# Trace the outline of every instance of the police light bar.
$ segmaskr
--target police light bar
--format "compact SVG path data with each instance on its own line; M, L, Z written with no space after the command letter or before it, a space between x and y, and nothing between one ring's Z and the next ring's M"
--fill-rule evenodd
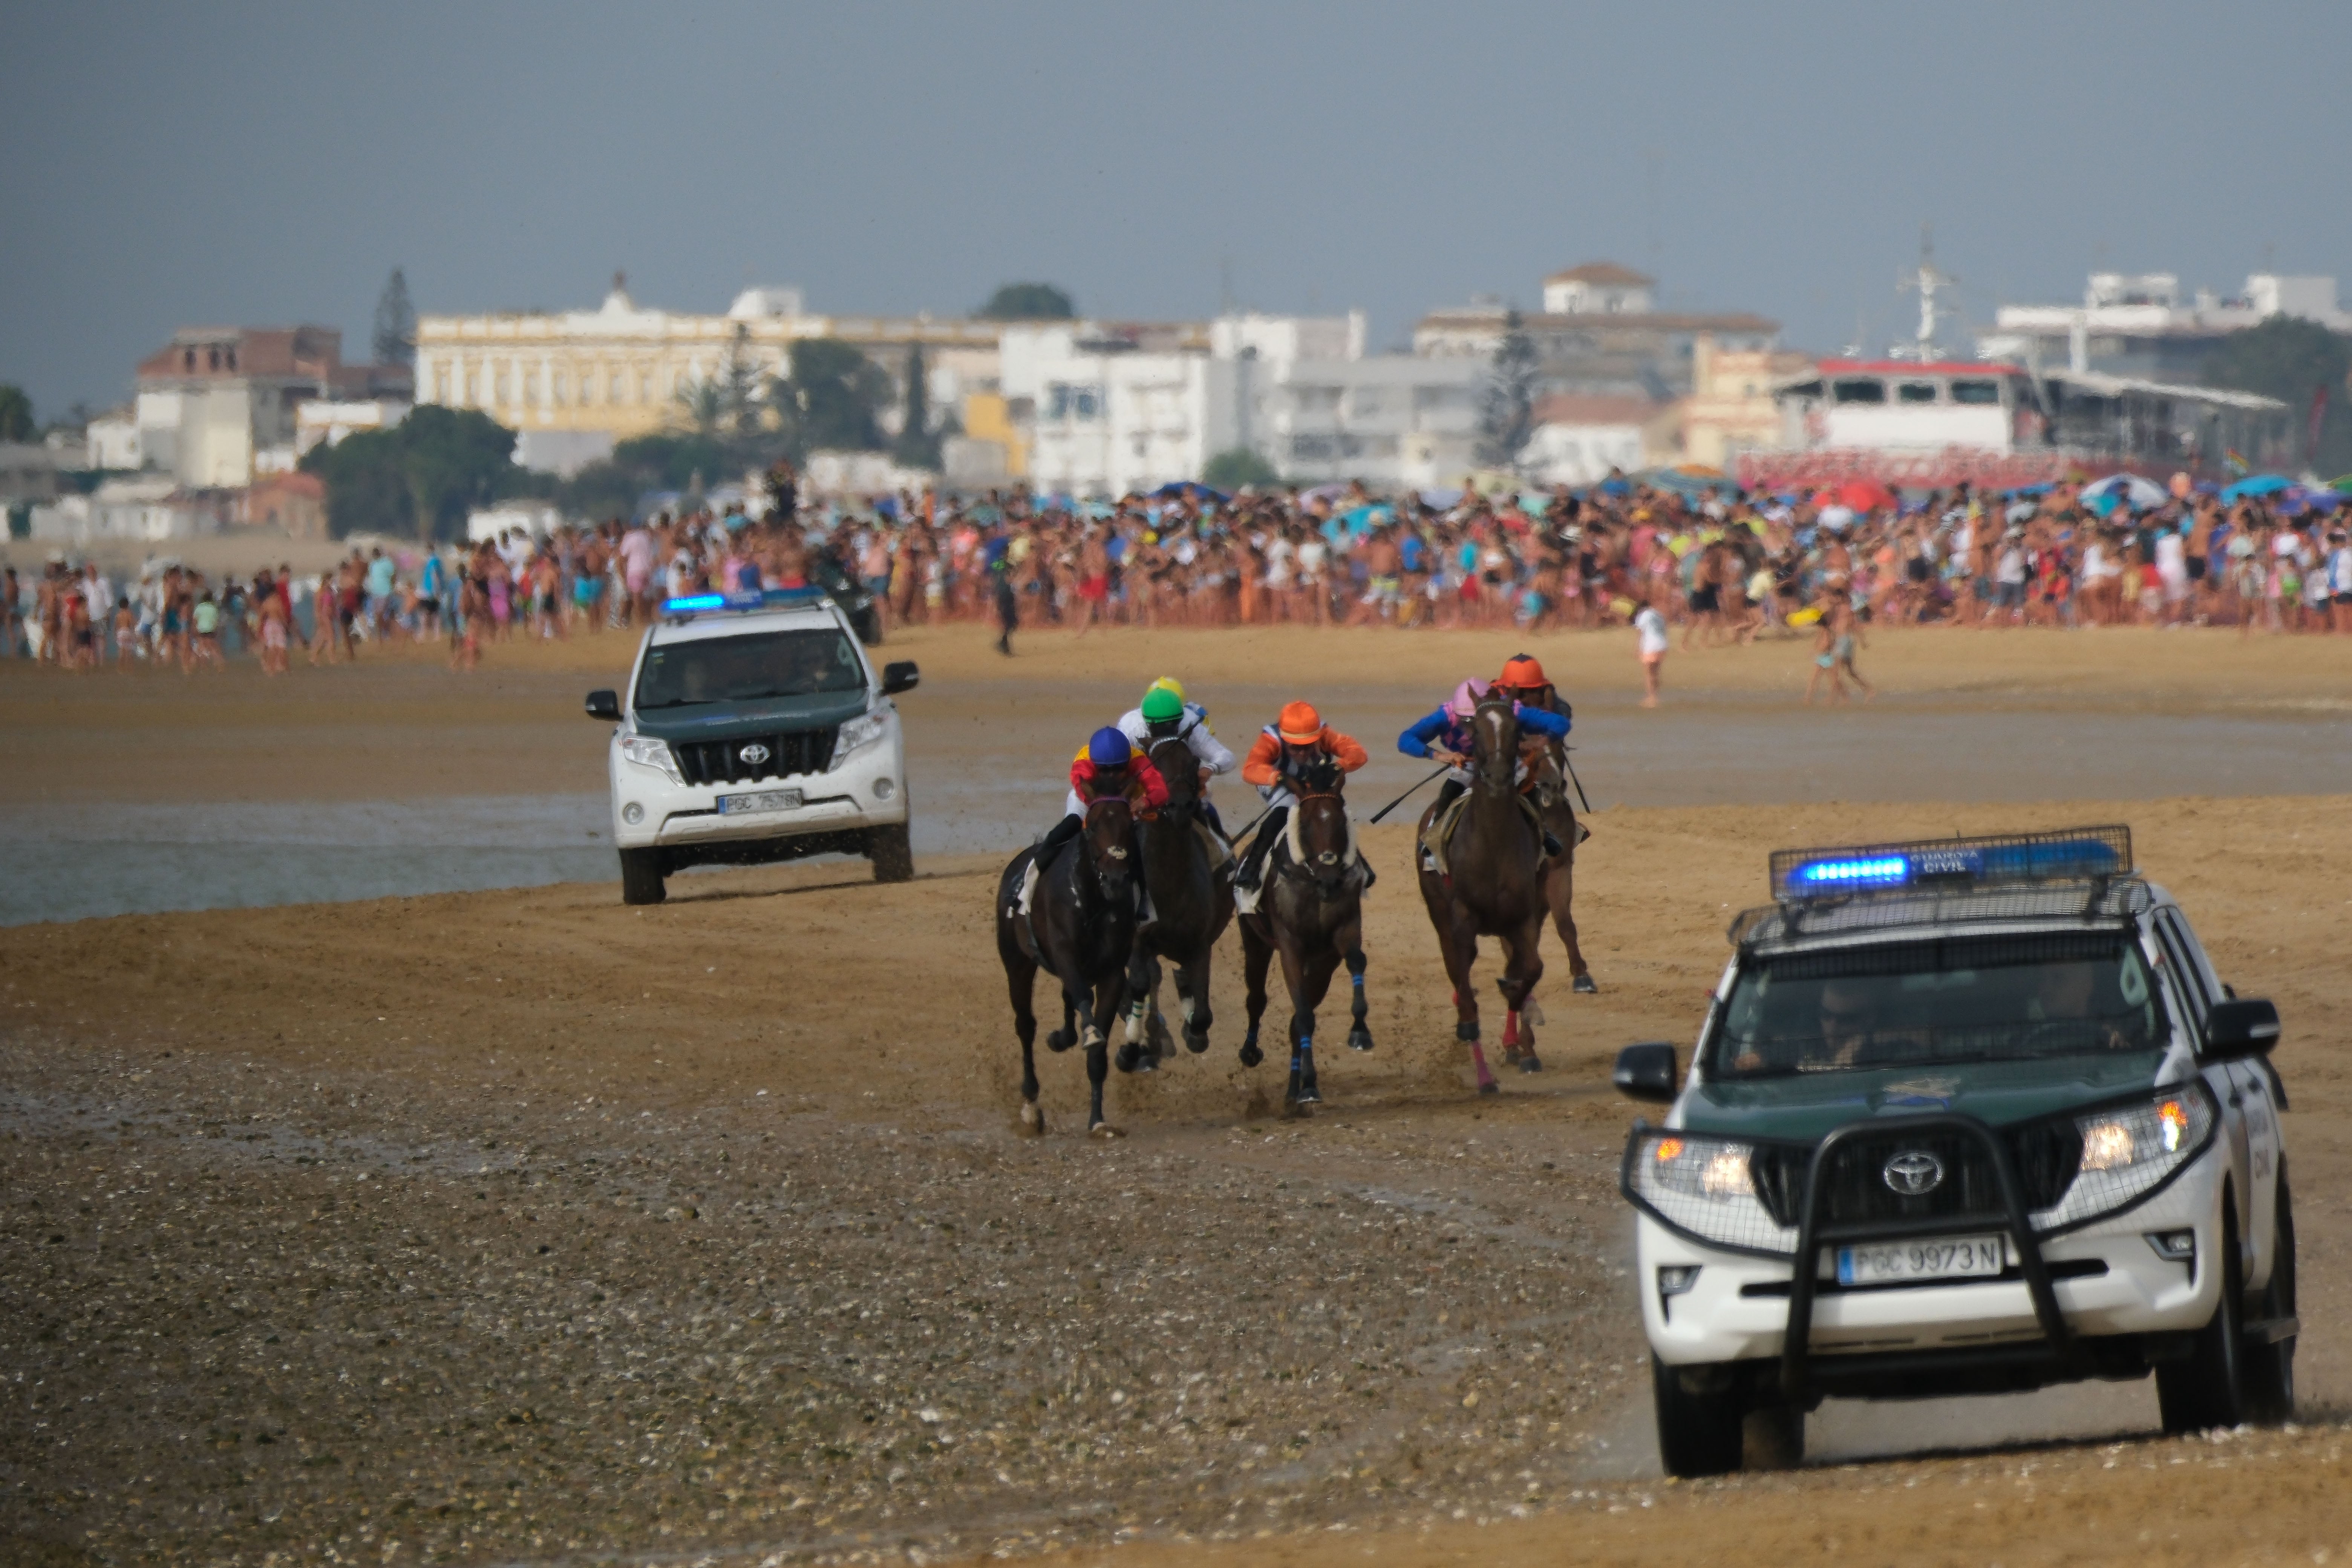
M666 616L678 616L716 612L741 612L757 610L772 606L809 604L825 596L825 590L818 585L794 589L772 589L753 593L725 594L714 592L669 597L661 603L660 614Z
M1776 851L1770 857L1771 891L1776 900L1843 896L1892 889L2087 879L2128 875L2134 868L2129 828L2117 825L2031 833Z

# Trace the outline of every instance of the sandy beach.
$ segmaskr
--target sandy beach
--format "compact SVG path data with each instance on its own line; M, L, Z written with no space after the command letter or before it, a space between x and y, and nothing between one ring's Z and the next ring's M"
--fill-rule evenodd
M1798 643L1670 657L1667 709L1643 714L1629 637L1554 637L1536 647L1572 700L1595 837L1580 854L1578 913L1601 994L1573 998L1550 945L1541 1073L1475 1099L1399 826L1370 831L1372 1054L1328 1053L1318 1114L1282 1120L1278 1068L1241 1069L1237 947L1220 949L1213 1047L1109 1089L1120 1141L1085 1139L1082 1063L1043 1058L1047 1138L1013 1136L1015 1050L989 931L995 847L920 856L916 882L882 888L851 861L679 878L663 907L625 909L612 881L24 925L0 930L1 1317L25 1416L0 1436L0 1556L53 1563L882 1561L1071 1549L1176 1561L1541 1559L1677 1562L1748 1553L2012 1563L2116 1556L2156 1563L2341 1551L2352 1531L2345 1479L2347 1077L2334 954L2318 933L2352 839L2341 796L2352 639L1927 632L1874 638L1863 663L1886 694L1869 708L1806 711ZM1824 1407L1808 1470L1670 1488L1657 1480L1617 1160L1632 1109L1606 1089L1606 1063L1627 1040L1692 1037L1734 912L1765 898L1764 855L1777 846L2099 821L2128 822L2144 867L2189 907L2226 979L2280 1004L2304 1268L2303 1427L2217 1442L2161 1440L2146 1384L1916 1406ZM428 648L290 677L58 676L0 666L0 725L15 739L0 812L432 801L599 792L604 729L577 716L583 690L620 679L631 640L497 648L475 678L449 675ZM973 843L1045 827L1071 744L1157 674L1178 672L1236 742L1283 697L1309 694L1375 751L1351 797L1364 813L1418 774L1391 750L1395 728L1519 646L1510 636L1277 632L1024 636L1012 661L961 626L895 637L926 677L905 702L917 810L947 801Z

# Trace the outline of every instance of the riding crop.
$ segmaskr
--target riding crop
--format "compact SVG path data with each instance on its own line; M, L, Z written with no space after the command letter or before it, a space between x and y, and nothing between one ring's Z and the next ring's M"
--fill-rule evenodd
M1453 764L1447 763L1442 765L1430 774L1416 783L1372 816L1369 820L1376 825L1387 815L1420 789L1449 771Z
M1575 786L1584 811L1588 816L1591 814L1592 809L1573 767L1572 762L1567 754L1570 748L1562 745L1562 761Z

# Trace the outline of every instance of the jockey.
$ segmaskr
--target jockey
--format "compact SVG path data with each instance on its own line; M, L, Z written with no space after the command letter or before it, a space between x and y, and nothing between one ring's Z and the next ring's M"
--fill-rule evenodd
M1170 799L1164 779L1154 765L1118 728L1107 726L1095 731L1071 764L1066 816L1045 836L1032 857L1018 908L1026 915L1039 876L1058 852L1082 831L1087 808L1097 800L1124 796L1138 806L1162 806Z
M1552 713L1572 725L1572 709L1559 694L1535 657L1522 653L1506 661L1493 687L1514 699L1523 709L1532 708Z
M1161 677L1147 689L1139 707L1121 716L1117 726L1146 755L1156 742L1172 735L1181 738L1198 761L1203 776L1201 803L1205 816L1222 837L1223 827L1213 805L1206 799L1207 777L1232 772L1237 763L1234 754L1211 733L1203 707L1186 700L1181 684L1172 677Z
M1358 770L1369 760L1365 749L1353 739L1325 725L1312 704L1296 700L1283 707L1276 724L1261 731L1242 768L1243 780L1255 785L1270 805L1246 853L1234 882L1239 889L1257 889L1265 858L1287 825L1289 808L1297 803L1292 788L1300 772L1316 761L1330 761L1345 773Z
M1475 678L1464 681L1444 705L1402 731L1397 747L1404 754L1449 763L1449 770L1431 818L1433 824L1443 819L1448 807L1465 792L1471 776L1468 766L1475 744L1469 723L1479 701L1496 686ZM1569 733L1570 721L1559 713L1516 700L1513 709L1524 744L1531 739L1561 740ZM1545 852L1555 855L1564 852L1555 837L1545 832ZM1505 669L1524 678L1525 671L1512 671L1512 665L1535 665L1533 659L1514 659ZM1528 763L1523 752L1514 775L1524 781Z

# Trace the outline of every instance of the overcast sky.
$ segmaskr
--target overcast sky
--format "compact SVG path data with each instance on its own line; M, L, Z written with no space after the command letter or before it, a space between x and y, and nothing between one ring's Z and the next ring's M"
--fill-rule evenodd
M857 5L50 5L0 1L0 379L26 385L43 416L127 396L135 363L184 324L334 323L362 359L376 292L398 263L424 312L593 305L618 266L642 305L714 311L747 281L799 284L818 310L961 313L1008 279L1059 282L1092 314L1200 318L1223 297L1272 311L1369 310L1375 348L1402 344L1423 310L1488 291L1534 306L1543 274L1582 260L1612 258L1658 274L1668 307L1750 310L1781 320L1790 344L1826 350L1908 329L1894 284L1927 222L1972 320L2003 300L2077 299L2090 269L2160 270L2230 289L2253 269L2351 274L2352 4L2258 4L1675 5L1453 4Z

